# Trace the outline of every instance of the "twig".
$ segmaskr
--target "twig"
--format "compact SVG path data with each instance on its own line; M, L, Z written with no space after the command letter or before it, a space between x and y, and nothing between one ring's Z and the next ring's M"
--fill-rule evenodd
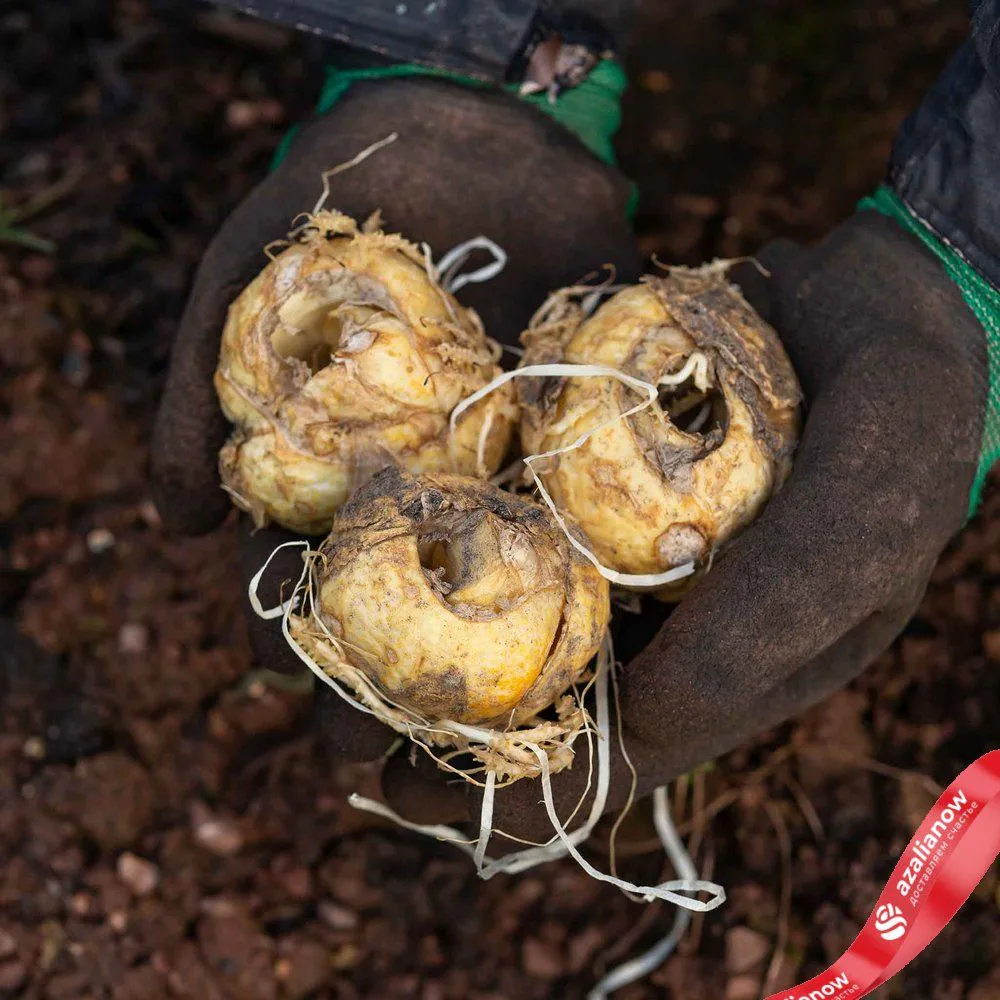
M773 985L779 975L787 947L792 897L792 846L786 823L780 812L773 802L765 799L763 805L776 833L781 854L782 870L782 879L780 895L777 938L773 955L764 979L761 995L762 1000L773 992Z
M685 947L685 952L689 954L697 954L700 944L705 922L705 913L694 913L690 931ZM704 862L700 870L704 879L711 881L714 876L714 868L716 857L714 840L710 839L706 841L706 852Z
M783 780L786 787L792 795L817 841L822 843L826 838L826 832L819 815L801 784L790 775L786 775Z
M65 197L77 186L83 175L83 167L77 166L69 171L64 177L45 188L22 205L3 210L3 222L7 225L22 223L38 215Z
M692 858L696 858L700 850L704 835L706 825L705 806L706 789L705 784L705 768L699 768L694 772L693 785L692 814L691 824L692 828L691 837L688 847L689 852Z
M943 794L945 789L928 776L918 772L887 765L868 757L843 753L832 748L808 745L798 749L798 754L802 756L814 755L832 758L874 773L901 781L916 781L937 798Z
M641 914L625 934L618 938L614 944L595 958L594 967L598 974L597 978L601 978L608 967L629 953L650 927L658 918L662 909L662 901L656 900L644 908ZM664 865L661 871L660 881L666 877L669 865Z

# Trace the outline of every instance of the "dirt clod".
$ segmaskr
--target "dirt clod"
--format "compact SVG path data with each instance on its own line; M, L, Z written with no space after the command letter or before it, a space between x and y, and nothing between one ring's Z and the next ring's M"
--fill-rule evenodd
M144 896L154 891L159 883L160 879L160 873L156 865L129 852L125 852L118 857L116 869L119 876L136 896Z

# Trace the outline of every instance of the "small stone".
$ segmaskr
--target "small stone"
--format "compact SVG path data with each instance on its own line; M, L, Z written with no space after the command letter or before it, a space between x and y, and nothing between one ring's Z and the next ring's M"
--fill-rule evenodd
M27 975L27 968L25 964L19 961L0 964L0 992L7 994L12 994L24 985Z
M22 746L22 753L24 757L31 760L40 761L45 759L46 755L46 745L44 740L40 737L35 736L27 739Z
M52 155L48 152L39 150L26 155L13 164L11 171L11 176L19 181L42 180L52 167ZM10 23L13 18L5 18L5 26L10 30L27 30L27 24L21 29L10 27Z
M323 900L318 904L317 913L319 917L326 925L335 930L348 931L357 928L359 921L358 915L348 908L328 900Z
M642 88L652 93L662 94L670 91L673 86L673 81L671 75L662 70L655 69L646 71L640 78Z
M42 285L52 279L56 269L56 261L50 256L44 256L37 253L24 258L19 267L20 273L27 279L37 284Z
M759 979L753 975L741 975L730 979L726 987L725 1000L759 1000L761 987Z
M282 874L281 880L285 890L291 898L299 900L309 899L312 895L312 876L310 870L304 867L297 867Z
M82 892L78 892L71 897L70 906L73 913L79 916L85 916L91 911L93 903L92 897L88 893Z
M237 824L230 820L214 816L203 803L195 802L191 808L192 827L195 840L199 845L215 855L222 857L234 856L241 851L245 844L245 839Z
M68 812L104 850L112 851L126 849L137 839L151 818L153 807L153 795L148 773L130 757L120 753L105 753L81 761L73 771L64 793Z
M114 932L121 935L128 928L128 916L126 912L122 910L115 910L108 915L108 922Z
M242 100L234 100L229 103L226 109L226 121L230 128L241 130L250 128L257 124L258 119L253 102Z
M17 945L15 940L12 935L0 928L0 960L9 958L16 954L17 950Z
M149 636L148 629L144 625L137 623L126 623L120 629L118 635L118 647L120 652L128 654L140 654L148 648Z
M260 125L273 125L281 121L285 116L285 110L281 103L273 99L265 99L260 101L234 100L229 103L226 109L226 120L229 127L235 130L247 130Z
M727 973L738 976L752 972L760 967L769 954L771 946L769 940L763 935L746 927L734 927L727 933L725 939L725 962Z
M334 971L329 950L318 942L309 940L291 941L286 959L289 967L286 976L279 976L284 981L284 996L290 1000L302 1000L320 989Z
M579 974L588 966L597 953L606 942L605 932L600 927L590 924L571 937L568 944L568 962L571 973Z
M225 897L211 897L202 900L199 906L200 912L209 917L222 920L233 918L241 914L241 910L233 900Z
M113 549L116 543L115 537L109 529L99 528L88 532L86 539L87 548L93 554L98 555Z
M137 508L137 512L141 520L150 528L158 528L162 526L162 521L155 505L150 498L141 502Z
M356 945L349 943L345 943L333 951L330 961L333 968L339 970L344 970L352 968L358 965L362 958L362 954L360 950Z
M529 938L524 941L522 948L522 966L526 974L534 978L553 981L565 975L565 964L557 950L550 944L537 938Z
M160 873L158 867L153 863L129 852L125 852L119 856L116 868L119 878L129 887L133 894L140 897L148 895L156 889L160 880Z
M995 661L1000 660L1000 631L989 631L982 634L982 642L983 650L988 659Z

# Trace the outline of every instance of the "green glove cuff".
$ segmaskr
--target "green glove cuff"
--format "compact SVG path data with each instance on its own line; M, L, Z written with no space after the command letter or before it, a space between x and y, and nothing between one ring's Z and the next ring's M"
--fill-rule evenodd
M881 186L874 195L859 202L858 210L875 210L895 220L906 230L918 238L940 261L949 277L960 289L967 304L982 326L986 337L988 372L987 410L984 421L979 462L970 497L969 516L973 516L979 504L989 471L1000 456L1000 292L972 267L955 249L944 242L889 187Z
M603 162L611 166L617 166L612 140L621 124L621 99L628 85L626 74L618 62L612 59L601 60L580 85L561 93L553 103L545 93L522 96L521 100L533 106L574 133L587 148ZM411 63L365 68L350 68L330 67L316 107L316 114L326 114L338 103L355 83L400 78L424 77L444 80L477 89L487 89L491 86L478 79L455 72ZM297 131L297 127L287 133L276 151L271 165L273 170L284 159ZM637 202L637 189L633 187L628 209L628 217L633 218ZM519 97L519 84L509 84L502 89Z

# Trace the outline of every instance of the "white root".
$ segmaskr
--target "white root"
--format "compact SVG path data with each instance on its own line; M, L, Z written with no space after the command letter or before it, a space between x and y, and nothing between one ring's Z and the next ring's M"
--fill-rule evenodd
M322 173L323 189L321 195L312 211L312 215L316 215L323 209L330 194L330 179L334 176L358 165L374 153L396 141L398 137L398 132L393 132L383 138L373 143L361 151L354 157Z
M603 977L588 994L587 1000L605 1000L611 993L643 978L661 966L673 953L691 922L691 908L680 907L676 913L671 930L665 937L644 953L618 966ZM684 879L697 880L697 871L692 860L678 834L670 816L666 787L662 786L655 790L653 797L653 810L654 824L664 849L676 872Z
M454 293L469 284L489 281L503 271L508 259L506 252L497 244L485 236L480 235L458 244L443 255L436 265L436 273L443 287L450 293ZM460 273L462 268L475 249L487 250L494 257L493 261L469 273Z
M706 355L699 351L695 351L687 359L685 364L678 372L661 376L658 381L658 385L680 385L694 374L695 384L699 391L704 392L708 390L710 383L708 367L709 363Z
M461 415L478 401L508 382L519 377L611 377L646 396L641 402L592 428L567 445L553 450L524 457L522 461L532 476L540 495L569 541L577 551L591 562L604 578L617 585L628 587L655 589L692 575L695 571L695 562L689 562L657 574L632 574L622 573L604 565L593 551L581 542L570 530L535 469L533 464L581 448L590 438L607 428L640 412L656 402L659 390L657 386L606 366L563 363L533 365L503 373L459 403L450 414L452 434ZM707 357L696 351L679 372L660 379L661 384L679 384L696 372L696 379L707 380Z
M310 604L310 613L331 643L338 643L312 608L312 555L305 540L279 544L249 583L248 594L252 608L263 620L281 619L284 638L313 674L355 708L379 718L410 737L446 769L483 788L478 836L470 841L459 829L441 824L415 824L404 819L383 803L352 793L348 801L352 807L378 815L407 829L454 845L471 857L481 878L488 879L500 873L515 874L568 855L590 876L649 902L657 898L681 907L669 936L648 952L613 971L597 985L587 1000L603 1000L610 992L638 979L660 965L673 950L688 925L691 912L706 912L721 906L727 896L723 887L699 877L670 820L664 787L654 794L654 818L662 843L680 878L653 886L641 886L599 871L577 849L591 835L606 808L611 776L609 687L616 666L610 633L606 636L599 652L593 681L596 703L596 729L582 708L582 695L577 696L582 723L568 737L569 747L581 732L586 735L590 770L586 786L566 822L557 815L551 783L551 731L542 739L532 740L530 731L520 730L504 733L443 719L432 724L411 714L404 724L400 724L398 706L393 706L358 672L350 679L359 697L374 701L374 708L348 693L294 638L289 625L292 614ZM510 771L510 752L531 753L536 759L545 809L555 832L551 840L494 860L486 852L493 834L509 836L494 828L495 791ZM303 570L289 599L272 608L264 608L256 591L275 554L288 547L304 547ZM444 733L459 747L475 754L486 771L485 782L479 782L470 773L457 769L433 752L428 744L438 742ZM567 829L592 789L594 737L597 741L597 776L595 793L586 821L572 832ZM618 738L624 752L623 738L619 729ZM548 724L550 730L559 730L557 724Z

